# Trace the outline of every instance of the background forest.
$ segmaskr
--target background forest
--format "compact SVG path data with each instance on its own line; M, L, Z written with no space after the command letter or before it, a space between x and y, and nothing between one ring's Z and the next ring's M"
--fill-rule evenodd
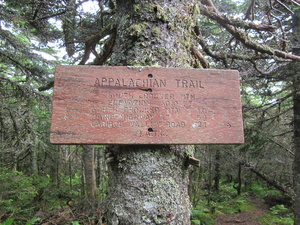
M50 145L49 137L54 66L62 64L79 65L91 64L96 65L109 65L117 31L114 16L118 1L108 0L0 0L0 212L0 221L4 224L45 224L51 220L59 224L100 224L105 215L104 205L107 191L107 164L109 157L106 153L106 146ZM296 218L300 218L300 111L300 77L299 73L300 49L300 2L296 0L201 0L194 7L194 20L188 47L194 57L190 67L196 68L235 69L240 71L245 133L245 144L236 146L226 145L196 146L195 157L200 159L200 167L191 169L189 192L193 207L192 224L212 224L217 214L240 211L247 207L247 198L252 197L262 198L269 207L269 213L265 218L261 218L261 224L293 224L293 211ZM166 18L162 11L157 10L162 21Z

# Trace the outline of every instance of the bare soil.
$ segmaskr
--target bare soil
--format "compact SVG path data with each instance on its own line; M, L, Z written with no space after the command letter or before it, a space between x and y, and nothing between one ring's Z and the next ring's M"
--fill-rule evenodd
M256 220L261 216L268 212L268 207L259 199L252 198L248 200L254 205L255 209L250 211L245 211L237 213L231 214L223 214L218 215L215 221L215 225L221 225L228 224L232 225L236 224L251 225L262 225Z

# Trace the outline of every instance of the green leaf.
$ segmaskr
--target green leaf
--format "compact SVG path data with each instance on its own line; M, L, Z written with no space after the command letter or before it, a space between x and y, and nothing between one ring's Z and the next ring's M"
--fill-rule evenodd
M201 221L199 220L193 220L191 221L192 225L201 225Z
M40 220L41 218L36 217L34 218L33 218L28 221L27 221L26 225L32 225L36 222Z
M15 218L10 218L8 219L2 223L0 224L3 225L11 225L13 223L14 219Z

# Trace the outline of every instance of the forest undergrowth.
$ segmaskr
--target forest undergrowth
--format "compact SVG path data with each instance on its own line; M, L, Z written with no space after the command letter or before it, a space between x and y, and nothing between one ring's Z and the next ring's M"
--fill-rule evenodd
M14 183L16 185L1 190L7 190L12 198L8 200L1 198L0 225L7 225L19 224L34 225L67 224L76 225L104 225L106 220L105 215L104 204L91 204L84 199L78 197L79 193L74 189L72 192L62 191L53 192L54 188L49 186L46 177L42 180L33 177L29 178L21 172L12 176L12 174L7 175L4 179L13 179L13 182L9 182L10 186ZM222 183L217 191L206 189L194 194L202 195L198 202L194 202L194 206L192 210L191 225L220 225L224 224L267 225L273 224L280 225L289 225L294 223L290 200L280 192L262 184L255 183L247 187L243 187L243 193L238 196L234 183ZM99 196L106 192L102 190L98 190Z
M294 224L293 215L291 209L291 204L290 200L280 192L262 184L254 184L249 187L244 187L245 191L241 195L237 195L233 182L227 184L223 184L218 192L214 191L205 193L206 199L199 202L192 211L192 216L191 221L192 225L214 225L233 224L256 225L268 225L272 224L281 225L290 225Z

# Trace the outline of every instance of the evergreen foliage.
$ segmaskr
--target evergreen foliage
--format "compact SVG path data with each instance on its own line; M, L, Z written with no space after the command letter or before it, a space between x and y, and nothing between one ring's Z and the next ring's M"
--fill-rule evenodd
M106 198L108 177L104 150L105 146L95 146L96 203L91 204L88 198L84 171L83 146L54 146L49 143L49 128L54 66L60 64L89 64L102 65L110 63L110 57L115 44L116 27L115 20L117 3L122 1L102 0L97 1L53 0L6 0L0 2L0 188L0 220L2 224L22 223L16 219L22 217L30 224L34 224L40 218L47 217L53 220L45 212L71 209L75 216L84 211L89 218L93 209L93 221L101 220L104 214L102 205ZM287 220L281 224L291 223L290 201L294 195L293 189L299 182L293 174L293 163L300 151L295 146L295 96L299 95L299 65L300 57L296 56L300 38L293 25L300 6L298 1L263 1L259 0L235 1L203 1L197 2L194 8L194 21L189 21L193 36L187 36L184 46L188 49L194 47L203 58L194 56L189 65L195 67L207 67L224 69L238 69L241 74L241 89L246 143L240 146L196 146L195 156L201 160L201 167L191 170L190 197L194 208L192 216L192 224L212 224L214 215L205 212L207 207L217 203L219 212L229 212L220 202L228 202L235 205L231 209L247 207L243 193L252 193L261 198L268 198L280 195L282 203L270 207L270 213L261 219L261 223L268 221ZM146 21L142 25L134 24L130 27L134 39L144 39L145 43L150 43L152 38L159 37L162 30L150 27ZM157 14L161 22L173 21L170 15L164 13L162 9L156 7ZM73 224L78 224L84 219L72 217L70 213L68 217ZM145 64L167 59L153 59L149 56L145 56ZM93 3L96 11L85 11L86 3ZM134 4L134 9L137 15L141 8ZM154 12L148 8L147 16ZM148 28L151 33L143 33ZM166 29L177 29L171 26Z

